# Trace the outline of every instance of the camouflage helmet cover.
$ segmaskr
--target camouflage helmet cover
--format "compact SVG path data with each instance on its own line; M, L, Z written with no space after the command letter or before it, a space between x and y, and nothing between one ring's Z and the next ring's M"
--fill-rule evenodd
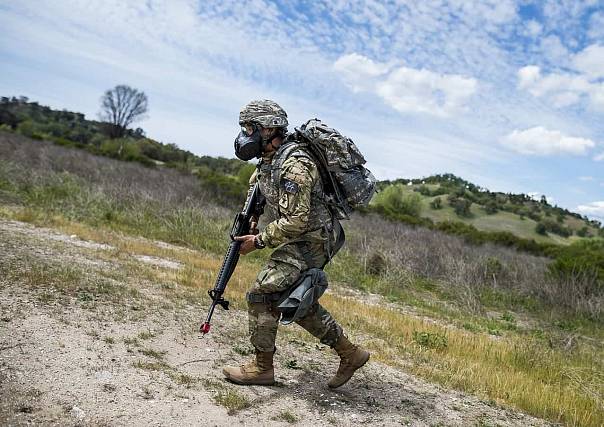
M239 124L242 125L245 123L256 123L265 128L282 127L287 127L288 123L287 114L284 109L279 106L276 102L269 100L254 100L244 106L239 115Z

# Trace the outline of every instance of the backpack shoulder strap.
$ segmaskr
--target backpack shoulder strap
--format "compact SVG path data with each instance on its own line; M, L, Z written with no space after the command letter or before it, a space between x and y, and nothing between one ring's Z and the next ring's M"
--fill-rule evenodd
M300 149L300 144L296 140L292 138L288 138L279 148L274 157L271 169L272 178L273 182L280 182L281 170L285 161L293 154Z

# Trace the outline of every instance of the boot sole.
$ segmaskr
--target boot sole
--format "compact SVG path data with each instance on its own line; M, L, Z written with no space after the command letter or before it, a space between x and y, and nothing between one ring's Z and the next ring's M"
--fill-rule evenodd
M329 388L334 389L342 386L348 382L352 377L357 370L361 368L369 361L371 355L372 354L368 353L367 358L356 368L351 376L345 381L340 384L336 385L332 385L334 386L328 384Z
M275 383L274 379L272 380L255 381L251 382L247 382L244 380L240 380L233 378L227 374L223 372L223 375L224 373L226 379L231 382L238 385L263 385L267 386L274 385Z

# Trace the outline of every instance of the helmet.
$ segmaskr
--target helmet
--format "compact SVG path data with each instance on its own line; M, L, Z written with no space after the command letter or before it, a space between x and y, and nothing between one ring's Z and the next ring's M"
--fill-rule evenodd
M244 106L239 115L239 124L242 125L245 123L256 123L265 128L284 128L288 126L287 114L284 109L279 106L276 102L269 100L254 100Z

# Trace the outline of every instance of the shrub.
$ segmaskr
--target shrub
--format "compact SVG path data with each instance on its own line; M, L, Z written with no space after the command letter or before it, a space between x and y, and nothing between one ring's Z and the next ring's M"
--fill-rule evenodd
M461 217L470 217L471 213L470 209L472 202L466 199L455 197L453 197L448 200L450 205L454 210L457 215Z
M422 347L437 350L442 350L446 349L448 345L448 341L447 336L443 333L420 331L413 331L412 335L415 342Z
M547 235L547 231L546 227L542 222L538 222L535 227L535 232L538 234L543 235Z
M582 282L585 285L587 281L587 288L583 289L587 293L598 293L604 291L604 240L600 239L590 239L576 242L566 247L561 247L556 250L557 254L554 262L550 264L548 268L551 275L560 280L568 281L570 283Z
M442 200L440 197L436 197L435 199L430 202L430 204L431 208L436 210L441 209L442 209Z
M367 261L367 273L378 276L382 274L386 270L387 266L387 262L385 257L379 252L373 252Z
M487 214L491 215L497 213L498 211L498 205L496 201L492 200L490 200L485 206L485 208L484 208Z
M421 212L421 196L414 193L405 195L400 185L392 185L387 187L375 197L375 204L382 207L387 211L397 214L407 215L413 217L419 217Z
M568 228L563 226L560 222L549 219L546 219L541 222L547 231L561 236L566 237L570 236L573 232Z

